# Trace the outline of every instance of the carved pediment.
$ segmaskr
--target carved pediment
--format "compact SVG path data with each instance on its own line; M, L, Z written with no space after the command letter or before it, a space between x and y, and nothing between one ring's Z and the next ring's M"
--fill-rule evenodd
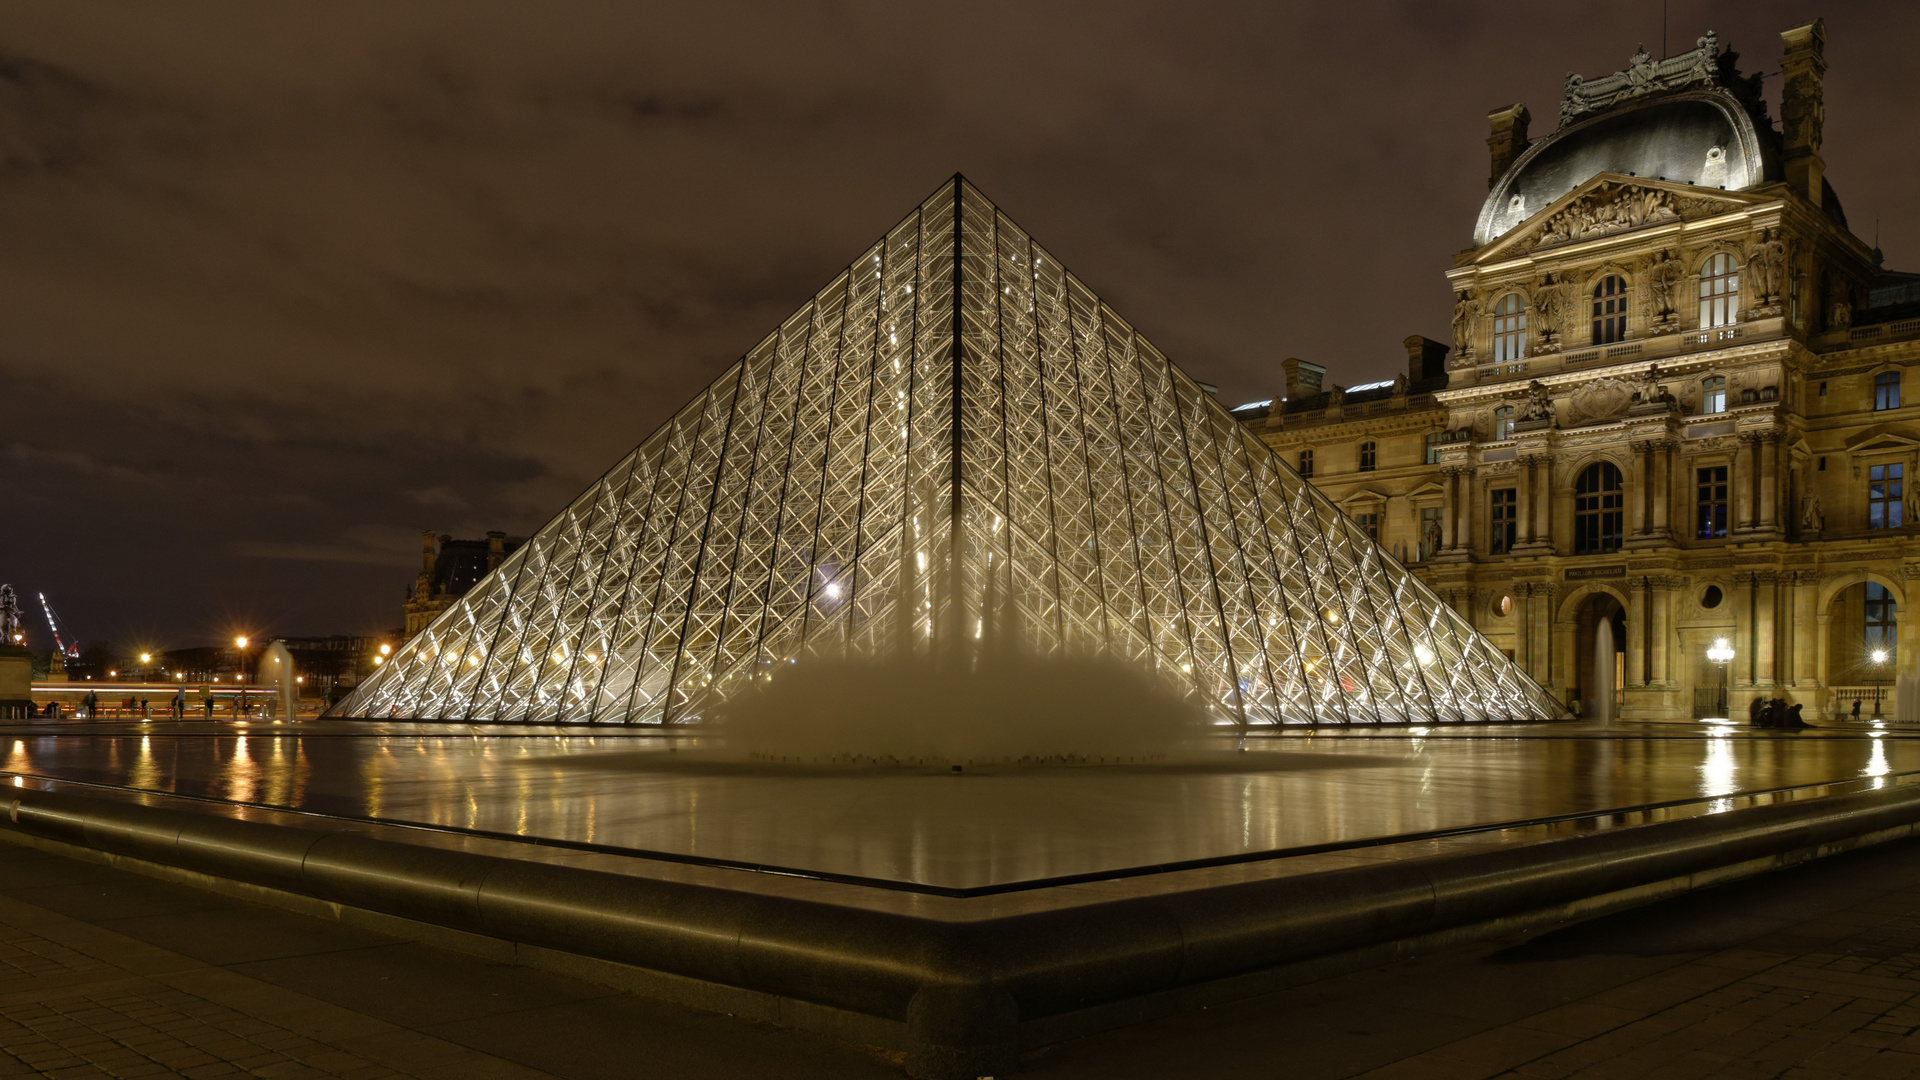
M1876 425L1857 433L1846 440L1843 444L1851 454L1910 450L1920 445L1920 440L1911 429L1904 426Z
M1381 504L1385 503L1388 499L1387 494L1378 490L1366 488L1362 488L1348 494L1339 500L1341 506L1350 508Z
M1605 173L1576 188L1521 227L1491 245L1476 261L1499 259L1681 220L1697 220L1740 208L1759 200L1751 196L1715 190L1709 195L1702 189L1657 181L1628 179Z

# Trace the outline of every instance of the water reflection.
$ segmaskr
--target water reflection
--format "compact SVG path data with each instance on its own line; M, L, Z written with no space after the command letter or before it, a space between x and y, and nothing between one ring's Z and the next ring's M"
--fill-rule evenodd
M1766 738L1739 732L1603 737L1454 736L1444 732L1250 741L1216 768L989 770L958 775L907 770L759 771L689 768L698 740L536 736L282 735L255 728L243 735L39 736L12 740L6 770L330 814L404 821L961 887L1702 798L1729 808L1736 793L1920 771L1920 741L1902 738Z

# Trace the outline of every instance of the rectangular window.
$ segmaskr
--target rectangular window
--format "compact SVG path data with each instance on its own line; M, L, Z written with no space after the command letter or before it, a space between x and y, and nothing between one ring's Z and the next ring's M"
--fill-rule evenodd
M1517 490L1512 488L1498 488L1489 490L1490 519L1489 554L1505 554L1511 552L1517 539Z
M1443 433L1435 432L1426 435L1425 463L1430 465L1439 463L1439 448L1438 441Z
M1728 530L1729 470L1726 465L1697 469L1697 520L1696 537L1703 539L1725 538Z
M1367 441L1360 444L1359 451L1359 471L1375 471L1377 462L1377 444L1372 441Z
M1379 539L1379 513L1361 513L1354 515L1355 520L1363 529L1371 540L1377 543Z
M1727 407L1726 400L1726 378L1719 376L1705 378L1702 383L1702 395L1701 414L1715 414L1725 412Z
M1827 465L1827 459L1824 455L1817 458L1817 471L1826 471Z
M1875 377L1875 391L1874 410L1882 410L1895 409L1900 407L1900 372L1883 372Z
M1825 380L1818 383L1818 396L1823 397L1827 395L1828 388L1828 384Z
M1310 449L1299 450L1298 465L1298 471L1303 478L1311 478L1314 473L1314 451Z
M1870 529L1899 528L1903 525L1903 464L1873 465L1869 470L1869 490L1868 523Z
M1441 520L1443 507L1439 506L1421 507L1421 528L1419 536L1418 549L1420 561L1424 561L1438 554L1443 534Z

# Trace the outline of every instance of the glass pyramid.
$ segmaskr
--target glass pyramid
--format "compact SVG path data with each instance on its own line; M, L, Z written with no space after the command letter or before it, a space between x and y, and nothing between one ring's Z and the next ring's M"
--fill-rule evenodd
M1037 656L1104 653L1140 666L1234 725L1536 721L1565 715L1553 700L962 178L955 176L345 698L333 715L496 722L660 724L694 721L732 694L808 656L934 650L1004 634Z

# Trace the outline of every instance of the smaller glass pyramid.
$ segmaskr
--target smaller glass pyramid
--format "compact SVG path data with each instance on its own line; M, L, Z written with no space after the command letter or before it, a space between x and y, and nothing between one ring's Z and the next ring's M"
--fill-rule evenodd
M965 181L955 176L342 701L333 715L496 722L660 724L692 721L780 666L834 653L926 652L1005 632L1033 656L1107 655L1136 665L1235 725L1538 721L1566 715L1542 690Z

